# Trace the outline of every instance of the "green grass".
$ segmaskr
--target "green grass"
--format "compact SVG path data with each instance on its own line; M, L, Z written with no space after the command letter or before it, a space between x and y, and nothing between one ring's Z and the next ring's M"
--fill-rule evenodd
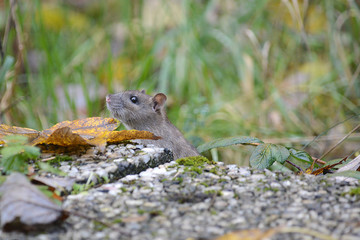
M6 74L0 74L0 121L7 124L40 129L46 128L58 122L91 116L110 116L105 107L104 98L106 94L125 89L147 89L148 93L163 92L169 96L168 105L169 117L195 145L220 137L247 135L260 138L288 138L318 135L349 116L359 115L360 84L359 80L360 40L360 10L355 1L268 1L264 0L250 1L178 1L178 5L169 1L159 0L157 5L152 1L93 1L82 6L76 6L57 1L50 3L37 0L19 4L16 11L16 23L21 34L17 34L14 28L6 31L9 4L6 0L0 16L1 40L8 31L7 43L4 50L5 56L14 56L15 62L9 67L4 67ZM23 62L19 61L17 46L18 37L24 43ZM343 124L342 134L348 132L360 118L356 118ZM234 159L237 149L220 150L224 157ZM8 89L13 81L14 90Z

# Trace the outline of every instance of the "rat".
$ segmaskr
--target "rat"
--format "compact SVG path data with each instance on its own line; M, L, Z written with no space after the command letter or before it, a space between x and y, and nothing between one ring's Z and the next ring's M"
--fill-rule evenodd
M167 99L166 95L162 93L158 93L152 97L152 96L146 94L144 90L140 91L134 90L129 90L118 93L107 95L106 100L107 107L115 118L121 121L127 129L143 130L151 132L162 138L158 140L138 140L142 144L152 144L158 147L167 148L172 151L175 159L177 159L192 156L198 156L200 155L194 146L191 145L185 138L178 128L177 128L170 122L164 109L164 106Z

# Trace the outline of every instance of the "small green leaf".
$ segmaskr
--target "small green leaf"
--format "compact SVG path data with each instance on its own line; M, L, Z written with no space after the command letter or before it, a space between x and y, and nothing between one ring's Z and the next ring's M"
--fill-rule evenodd
M305 163L310 163L310 165L313 161L312 157L306 152L304 151L297 150L293 148L290 148L288 151L290 152L290 156L300 161L307 162Z
M277 160L272 156L271 149L271 144L259 144L254 150L250 158L250 166L255 168L258 169L264 169L269 167Z
M272 171L278 171L286 173L292 173L294 172L285 166L276 161L268 168Z
M313 161L312 157L306 152L304 151L298 150L293 148L289 148L288 150L290 154L289 161L290 161L303 169L305 169L309 168ZM315 162L315 167L317 168L320 166L316 163Z
M282 164L284 164L287 159L288 159L290 155L289 150L285 147L281 145L279 145L271 144L273 152L276 157L276 161Z
M36 159L40 155L40 151L37 147L26 145L24 144L27 142L27 138L23 136L8 136L4 138L6 145L0 152L2 156L0 161L0 165L6 173L14 172L14 171L23 173L27 173L28 163L28 159Z
M197 150L201 153L211 149L216 148L230 146L240 144L262 143L263 143L260 139L251 137L242 136L238 136L236 137L224 138L216 139L207 143L201 145L197 147Z
M29 158L38 158L36 157L40 156L40 150L39 148L27 145L25 145L23 146L24 152Z
M331 174L326 174L333 177L338 176L348 177L358 179L360 180L360 172L358 171L351 170L347 171L339 172Z
M19 154L24 150L24 146L20 145L15 145L17 146L12 145L14 146L9 146L5 147L1 150L1 154L3 159L6 159L15 155Z
M59 176L65 176L68 174L62 171L57 168L52 167L50 164L42 162L39 161L38 164L39 167L41 171L42 171L55 174Z
M276 161L282 164L286 161L290 154L286 148L280 145L270 144L260 144L260 145L256 147L252 154L250 158L250 166L259 169L263 169L268 168L273 165L274 162Z

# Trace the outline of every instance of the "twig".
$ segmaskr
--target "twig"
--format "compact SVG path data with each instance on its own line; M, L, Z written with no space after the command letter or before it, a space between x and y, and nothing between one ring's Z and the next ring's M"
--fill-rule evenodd
M303 151L304 149L315 141L317 142L321 142L333 140L338 140L344 137L344 134L334 134L323 136L326 132L323 133L317 136L294 137L288 138L271 138L261 139L265 142L269 142L275 144L293 143L294 144L305 144L305 147L302 148ZM354 133L353 135L349 137L349 140L351 140L355 141L360 140L360 133Z
M346 135L337 143L326 152L320 157L318 158L321 159L323 158L332 151L338 146L345 140L354 132L360 127L360 124L359 124L354 128ZM316 161L314 158L314 160L311 166L310 165L310 169L312 172Z
M302 168L293 163L288 160L286 160L286 162L298 169L300 172L303 172Z
M325 165L326 163L326 162L322 160L315 157L312 157L312 159L318 163Z
M303 150L317 140L317 139L322 138L323 134L324 135L332 129L339 125L344 123L351 119L360 116L358 115L355 115L351 116L344 120L335 124L325 131L321 133L317 136L311 141L305 145L302 149Z
M47 158L40 160L43 162L49 161L54 159L57 157L54 156L52 157Z
M214 206L216 198L216 197L218 193L217 192L213 194L212 194L210 203L207 209L209 212L210 210L213 206Z
M354 132L360 127L360 124L359 124L354 128L346 135L337 143L331 148L320 157L318 158L321 159L323 158L332 151L338 146L345 140Z
M305 235L309 235L319 239L326 240L333 240L337 239L335 238L330 235L324 234L320 232L308 228L292 227L280 227L279 231L277 232L286 233L299 233Z

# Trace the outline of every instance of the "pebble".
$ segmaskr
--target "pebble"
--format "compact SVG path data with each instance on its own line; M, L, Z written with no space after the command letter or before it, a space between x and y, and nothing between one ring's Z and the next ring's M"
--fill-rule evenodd
M112 228L100 226L88 219L71 215L59 229L45 234L32 235L30 239L135 239L177 240L184 239L213 239L231 231L255 229L265 230L280 227L291 229L303 229L301 233L296 232L277 234L273 239L318 239L305 229L309 229L320 235L325 235L325 239L360 239L360 197L345 193L358 186L360 181L323 176L298 176L287 173L254 170L246 167L217 163L215 167L222 169L214 173L204 171L200 173L189 172L184 166L169 167L177 163L168 159L150 168L145 163L144 156L149 156L149 164L157 159L155 155L166 156L160 149L142 151L152 147L127 144L125 148L115 144L107 147L105 160L98 159L89 159L76 166L61 165L60 169L69 173L78 170L78 181L107 176L114 181L78 194L67 196L63 205L64 209L80 211L82 215L96 218L112 224ZM25 235L18 235L0 232L0 239L27 239ZM119 155L125 149L128 155ZM121 173L126 174L121 178ZM138 169L142 166L146 169Z

